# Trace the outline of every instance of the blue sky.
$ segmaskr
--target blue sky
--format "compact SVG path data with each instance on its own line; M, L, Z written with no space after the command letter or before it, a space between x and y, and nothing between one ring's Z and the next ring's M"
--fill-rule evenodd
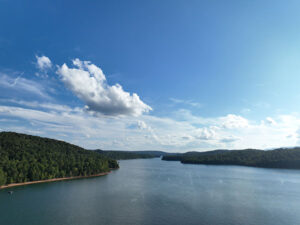
M40 135L64 140L88 148L139 150L150 149L173 151L205 150L221 148L268 148L299 145L300 107L299 77L300 65L300 5L299 1L110 1L16 1L0 0L0 129Z

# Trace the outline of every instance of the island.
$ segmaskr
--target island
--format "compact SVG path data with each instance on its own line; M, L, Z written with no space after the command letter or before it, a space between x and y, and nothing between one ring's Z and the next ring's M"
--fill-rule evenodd
M72 144L57 140L12 132L0 132L0 188L35 183L89 177L100 176L108 174L113 169L119 168L117 161L104 156L96 152L88 150Z
M282 148L271 150L246 149L242 150L218 150L202 152L193 152L181 153L170 155L166 155L162 157L162 160L173 161L179 161L185 164L196 164L219 165L235 165L256 167L269 168L300 169L300 150L299 146L294 148Z

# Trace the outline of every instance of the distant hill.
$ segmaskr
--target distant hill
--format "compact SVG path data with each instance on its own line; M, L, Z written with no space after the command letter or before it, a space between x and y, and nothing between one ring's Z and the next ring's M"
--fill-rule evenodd
M131 159L154 158L159 157L160 157L168 154L170 154L162 151L121 151L103 150L98 149L94 151L104 156L109 158L118 160Z
M167 154L162 157L162 160L171 161L181 161L185 156L185 158L187 157L191 158L192 157L197 157L201 155L210 155L222 153L228 152L230 150L214 150L212 151L200 152L192 151L194 152L179 153Z
M170 153L162 151L149 150L146 150L142 151L129 151L131 152L140 154L144 154L153 155L157 157L160 157L166 155L173 154L175 153Z
M235 150L219 150L203 152L189 152L181 154L163 156L162 160L177 161L181 161L182 163L199 164L226 165L238 165L258 167L271 168L279 168L300 169L300 147L294 148L283 148L272 150L259 150L255 149Z
M99 154L65 142L47 138L11 132L0 132L0 186L5 184L25 182L77 176L88 176L110 171L110 168L118 168L118 164L115 160L104 157Z

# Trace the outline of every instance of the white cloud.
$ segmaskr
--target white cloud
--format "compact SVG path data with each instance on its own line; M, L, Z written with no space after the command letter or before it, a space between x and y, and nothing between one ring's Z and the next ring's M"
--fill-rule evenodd
M198 139L203 140L210 140L215 139L217 135L216 136L216 132L215 129L211 128L206 128L206 127L204 128L200 128L196 130L196 135L194 136Z
M51 68L52 67L52 63L50 59L46 56L37 56L36 54L36 61L37 59L36 65L39 70L44 71L45 71Z
M206 118L198 116L193 115L190 110L185 109L181 109L179 110L174 112L172 116L174 116L177 120L182 121L188 121L189 123L196 124L209 125L214 123L215 121L216 123L215 118Z
M127 128L132 129L145 130L143 131L147 130L151 130L151 127L147 125L144 121L140 120L136 121L133 121L135 122L129 124L127 127Z
M267 117L266 120L267 123L271 125L276 125L277 124L275 120L270 117Z
M225 143L230 143L240 140L240 138L235 136L230 136L228 137L223 138L219 141Z
M19 76L15 78L2 73L0 73L0 86L3 88L9 89L14 91L15 92L24 92L36 95L37 96L45 98L50 99L50 96L47 94L45 89L44 86L39 83L32 80L29 80L20 76Z
M184 140L188 140L187 141L193 140L194 137L193 137L189 135L184 135L186 136L182 136L183 141Z
M56 104L48 102L29 101L27 101L11 99L0 99L0 102L6 102L13 103L19 105L25 106L33 108L40 108L52 110L59 111L75 111L73 110L79 111L83 109L77 108L73 109L70 107L66 105Z
M70 68L65 64L58 68L57 72L66 86L79 98L86 103L86 109L98 113L115 116L122 115L139 116L146 112L149 112L152 108L140 100L139 96L135 93L131 94L123 90L122 86L118 84L111 86L107 84L105 76L100 68L88 61L80 61L78 58L72 61L75 68Z
M145 122L143 121L138 121L137 123L137 127L142 130L144 129L148 129L149 128Z
M222 125L223 128L231 129L238 128L243 128L248 126L249 124L248 120L240 116L232 114L229 114L225 117L221 117Z
M289 134L285 137L288 138L293 138L297 137L297 134Z
M183 104L195 107L200 107L203 105L199 103L191 100L184 100L176 98L170 98L171 101L176 104Z

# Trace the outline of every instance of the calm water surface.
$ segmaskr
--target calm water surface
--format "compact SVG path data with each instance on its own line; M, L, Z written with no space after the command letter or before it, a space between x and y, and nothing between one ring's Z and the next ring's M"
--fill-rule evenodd
M300 224L300 171L293 170L263 169L246 167L228 166L185 165L178 162L168 162L158 159L120 160L121 168L104 177L40 184L11 188L13 195L7 194L8 189L0 191L0 225L98 225L113 224L127 225L143 224L147 225L170 224L186 225L190 224L227 225L233 224L240 225L267 225Z

